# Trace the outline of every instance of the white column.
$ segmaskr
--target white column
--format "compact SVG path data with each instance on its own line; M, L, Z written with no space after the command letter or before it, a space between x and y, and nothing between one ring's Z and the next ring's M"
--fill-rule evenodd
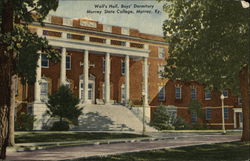
M130 94L129 96L130 90L129 91L130 85L130 83L129 85L130 81L129 68L129 57L130 56L126 55L125 60L125 96L126 104L130 98Z
M234 109L234 128L237 128L236 121L236 113Z
M66 83L66 48L63 47L61 51L61 62L60 77L60 85L65 85Z
M39 52L39 57L37 63L38 67L36 69L36 78L35 87L35 91L34 98L35 102L39 102L41 101L40 98L41 89L39 81L40 83L41 79L41 55Z
M144 74L143 88L145 96L144 99L144 106L148 106L148 58L145 57L144 59L143 72L144 73L143 76Z
M106 53L105 60L105 103L108 104L110 103L110 53Z
M84 52L84 58L83 73L84 73L83 80L84 78L83 82L84 94L83 99L83 103L87 103L88 101L88 89L89 73L89 52L90 51L86 50Z

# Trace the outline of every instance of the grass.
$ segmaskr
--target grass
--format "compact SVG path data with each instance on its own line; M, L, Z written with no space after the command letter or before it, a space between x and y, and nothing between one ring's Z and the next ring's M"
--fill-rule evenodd
M77 141L86 141L93 140L112 139L123 139L130 138L147 137L144 135L135 134L123 133L107 133L97 132L99 133L86 132L82 133L78 132L74 132L70 133L37 133L23 134L19 134L15 136L15 142L18 143L24 143L51 142L58 142Z
M155 150L140 152L123 154L121 155L114 155L106 157L95 157L84 159L78 159L78 161L245 161L249 159L250 159L250 143L234 142L230 142L232 143L224 143L205 145L193 146L177 148L169 149Z

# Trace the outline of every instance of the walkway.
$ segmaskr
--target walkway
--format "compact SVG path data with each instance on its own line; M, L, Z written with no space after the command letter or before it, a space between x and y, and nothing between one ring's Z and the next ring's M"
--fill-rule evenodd
M155 149L172 148L184 146L199 145L204 144L208 144L224 142L228 142L240 140L240 136L231 136L215 135L213 136L199 136L181 137L174 139L170 139L155 141L136 142L128 143L105 144L101 145L79 146L72 147L58 148L42 150L38 150L30 152L9 152L7 155L7 160L23 160L27 161L30 160L58 160L73 159L85 157L96 156L100 156L107 155L124 153L142 151Z

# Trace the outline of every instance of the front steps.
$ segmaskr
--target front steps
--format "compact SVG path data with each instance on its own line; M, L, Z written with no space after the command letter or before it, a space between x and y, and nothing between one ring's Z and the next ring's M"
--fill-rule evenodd
M130 131L141 132L143 127L142 121L141 121L127 108L123 106L119 105L86 105L83 110L83 114L79 117L79 125L73 128L72 129L72 130L83 131ZM150 131L151 132L156 131L155 129L146 125L146 131Z

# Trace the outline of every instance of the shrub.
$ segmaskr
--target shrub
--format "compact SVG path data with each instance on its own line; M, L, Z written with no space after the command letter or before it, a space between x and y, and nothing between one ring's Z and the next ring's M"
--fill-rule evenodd
M54 124L59 127L65 127L63 126L67 123L63 123L64 120L66 120L76 125L78 124L78 118L82 113L82 108L80 108L76 105L78 105L80 100L76 97L73 94L69 88L65 86L61 86L55 93L49 96L49 99L46 105L47 105L48 108L47 113L52 117L59 117L60 123L61 121L60 125Z
M17 118L15 122L15 130L18 131L31 131L33 128L33 124L35 120L35 116L27 113L22 112Z
M52 131L68 131L69 129L69 122L65 121L56 121L58 122L54 122L52 127L51 128Z
M154 127L158 130L165 130L174 129L174 128L171 123L171 119L168 112L167 111L166 107L162 105L161 105L157 107L156 110L153 115L153 119L151 121L150 125Z
M174 121L173 125L177 131L178 130L190 129L190 127L188 123L182 118L178 116L177 117L175 121Z
M203 130L208 129L206 124L198 123L196 123L192 125L192 129L197 130Z

